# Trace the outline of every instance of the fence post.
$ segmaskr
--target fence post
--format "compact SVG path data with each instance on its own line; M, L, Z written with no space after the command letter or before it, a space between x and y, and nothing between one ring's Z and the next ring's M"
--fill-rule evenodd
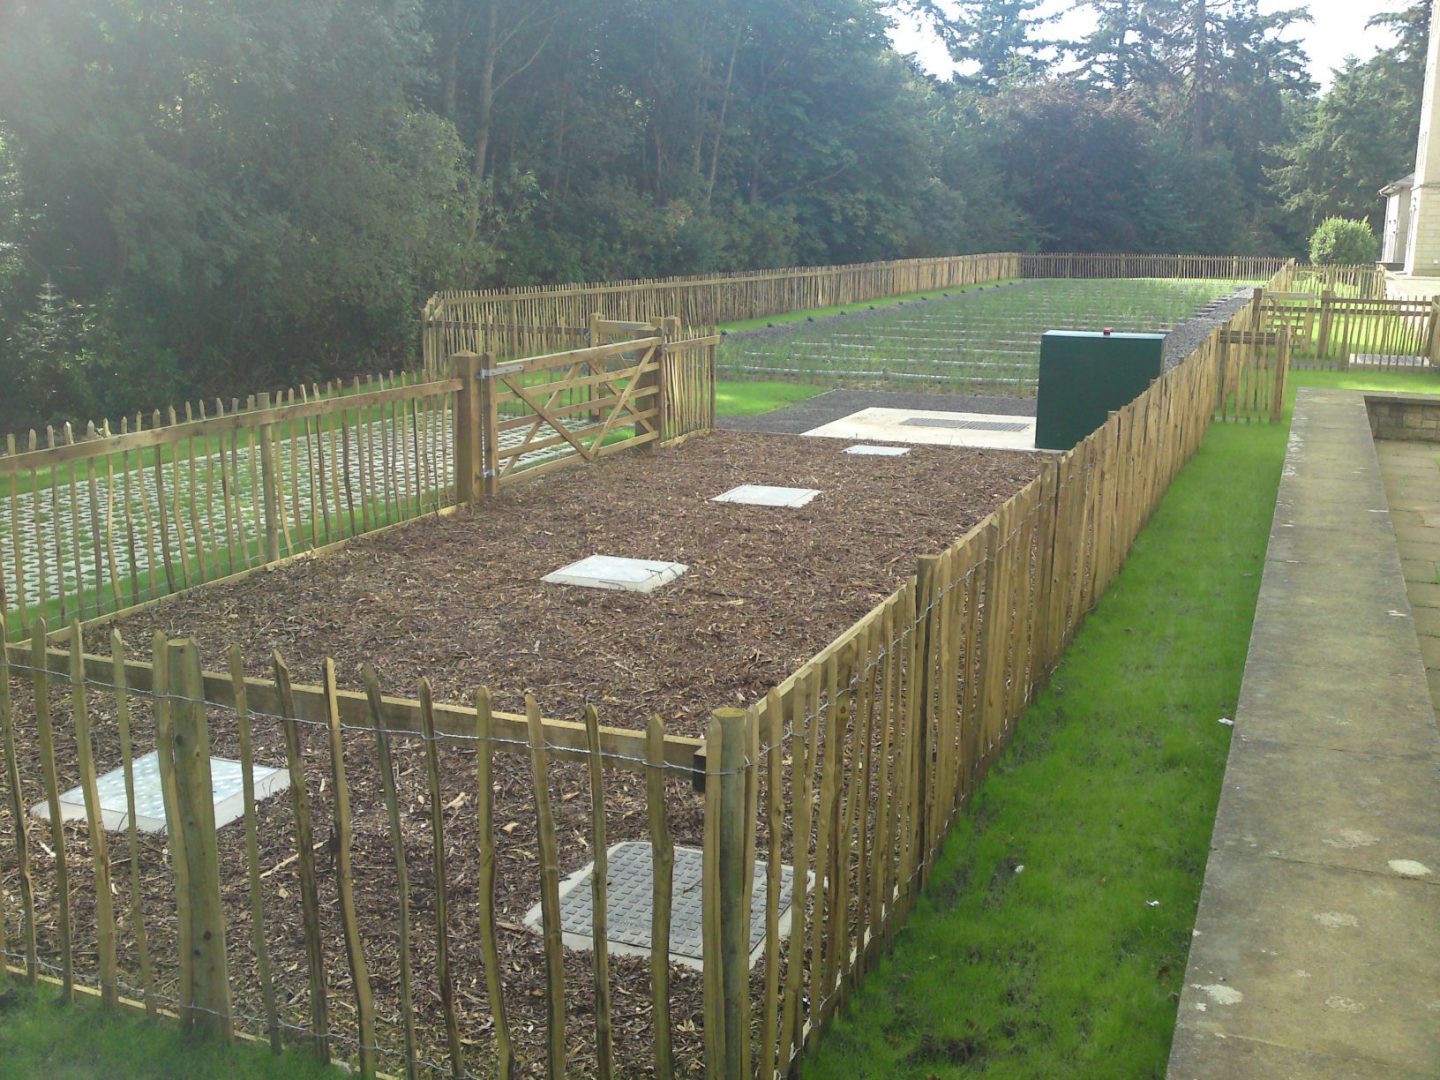
M1290 330L1285 327L1279 327L1277 331L1276 364L1275 380L1272 395L1270 420L1273 424L1282 421L1290 360Z
M451 357L452 377L459 380L462 384L456 395L456 436L454 461L457 502L463 504L473 504L484 489L483 464L483 405L481 398L480 356L472 352L458 352Z
M588 334L586 342L588 347L593 348L605 343L601 340L603 336L602 324L604 317L601 312L591 312L588 322ZM587 385L582 391L585 401L593 401L599 394L599 385ZM584 414L586 425L592 425L602 423L602 418L600 412L592 410Z
M174 817L183 835L183 856L187 865L190 965L190 992L182 988L181 1000L188 1003L181 1016L183 1025L229 1040L232 1036L231 1005L225 942L225 922L221 899L208 732L204 701L204 687L198 651L193 640L178 640L168 646L173 709L169 745L159 745L159 753L171 755L176 803Z
M273 424L266 423L260 426L258 435L260 445L264 520L266 549L265 556L267 562L279 561L278 497L277 474L273 440ZM257 398L257 409L266 410L271 409L271 393L262 391Z
M651 351L655 367L653 371L643 373L636 376L636 390L632 398L632 407L637 413L652 409L656 412L654 423L658 438L643 445L640 449L654 449L655 443L668 438L668 424L666 399L667 389L664 373L665 359L670 341L679 333L679 318L661 317L653 320L654 334L665 339ZM652 387L655 392L649 396L648 401L640 399L638 394ZM637 420L634 425L634 436L643 435L643 424Z
M713 711L707 739L708 775L706 789L703 897L705 1055L708 1076L742 1077L750 1074L749 938L754 846L754 787L751 774L759 767L756 749L758 717L754 710L724 708Z
M499 418L498 405L495 399L495 357L489 353L479 354L476 367L477 405L479 421L480 493L486 497L495 496L499 490L498 454L499 444Z
M1425 355L1433 366L1437 366L1437 344L1440 344L1440 299L1432 299L1430 308L1428 330L1425 349Z
M1334 293L1327 288L1322 291L1320 299L1320 309L1319 326L1317 338L1317 359L1323 363L1327 359L1328 341L1330 333L1331 309L1334 298Z
M934 725L933 686L938 636L934 631L938 608L935 596L937 575L941 558L937 554L918 557L916 601L917 621L917 654L920 666L917 676L916 691L919 700L918 723L916 734L917 800L916 800L919 884L923 886L929 872L933 825L930 812L931 732Z

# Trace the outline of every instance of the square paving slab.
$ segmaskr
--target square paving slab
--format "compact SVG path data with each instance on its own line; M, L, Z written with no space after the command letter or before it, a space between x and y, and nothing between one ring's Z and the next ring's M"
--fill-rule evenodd
M910 447L864 444L858 444L844 449L845 454L861 456L878 456L893 457L904 456L910 453Z
M167 830L157 753L153 751L133 761L136 808L135 825L139 832L162 833ZM221 827L239 818L243 812L243 782L240 762L213 756L210 760L216 828ZM128 828L128 811L123 768L118 767L97 778L97 786L103 827L111 832ZM289 778L285 771L256 764L254 770L255 798L259 801L288 788ZM63 820L86 819L83 789L76 787L60 795L60 813ZM32 816L49 820L48 803L42 802L31 808Z
M714 498L710 501L772 507L802 508L821 493L816 489L768 486L764 485L740 485Z
M652 950L651 927L652 910L653 854L648 842L623 842L608 848L607 905L607 942L611 955L649 956ZM703 869L701 849L677 845L674 850L670 958L673 962L697 969L703 968L701 882ZM592 862L565 879L559 887L563 944L574 950L589 950L593 947ZM750 963L752 967L762 954L765 940L766 865L757 861L753 880L750 931ZM788 930L794 870L786 865L781 872L778 931L783 936ZM525 916L525 925L538 934L543 932L541 906L537 903Z
M563 567L543 577L543 582L599 589L650 593L688 571L687 565L671 562L600 555L593 555Z
M1027 416L871 407L805 432L807 436L876 440L888 442L1031 451L1035 450L1035 417Z

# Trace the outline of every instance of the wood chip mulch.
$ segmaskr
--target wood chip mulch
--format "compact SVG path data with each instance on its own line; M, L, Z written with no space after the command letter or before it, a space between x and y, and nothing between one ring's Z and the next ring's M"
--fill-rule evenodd
M122 623L126 639L140 643L154 629L196 638L209 664L223 670L223 650L233 641L243 646L253 675L268 675L269 653L277 648L305 682L327 656L335 659L342 684L359 691L359 664L375 663L388 693L408 693L420 676L429 677L438 700L468 702L481 684L491 687L496 708L523 712L523 691L533 690L546 716L577 718L587 703L596 705L605 724L638 728L657 713L672 733L701 736L711 708L755 701L891 592L911 572L917 556L943 549L1035 476L1039 461L1030 454L928 447L894 458L846 455L842 441L724 432L668 449L629 453L512 486L476 512L428 521L355 543L338 554L173 598ZM680 562L691 567L683 577L650 596L543 584L544 574L595 553ZM739 483L814 488L822 493L803 509L773 509L708 501Z

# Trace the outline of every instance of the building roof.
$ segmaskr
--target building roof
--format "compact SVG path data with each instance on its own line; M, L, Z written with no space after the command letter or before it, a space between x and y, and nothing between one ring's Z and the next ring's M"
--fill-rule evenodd
M1398 194L1403 191L1413 188L1415 177L1413 172L1381 188L1378 193L1381 197L1387 197Z

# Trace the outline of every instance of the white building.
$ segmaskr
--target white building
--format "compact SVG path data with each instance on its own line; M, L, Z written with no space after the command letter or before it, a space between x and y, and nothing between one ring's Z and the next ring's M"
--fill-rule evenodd
M1386 205L1381 260L1393 269L1400 269L1405 262L1408 244L1412 189L1414 185L1414 174L1412 173L1381 188L1378 195L1386 199Z
M1440 138L1432 142L1429 137L1437 116L1437 99L1440 95L1437 67L1440 67L1440 34L1436 31L1440 20L1440 4L1435 4L1432 13L1415 173L1410 198L1411 207L1405 255L1405 274L1426 277L1440 277Z

